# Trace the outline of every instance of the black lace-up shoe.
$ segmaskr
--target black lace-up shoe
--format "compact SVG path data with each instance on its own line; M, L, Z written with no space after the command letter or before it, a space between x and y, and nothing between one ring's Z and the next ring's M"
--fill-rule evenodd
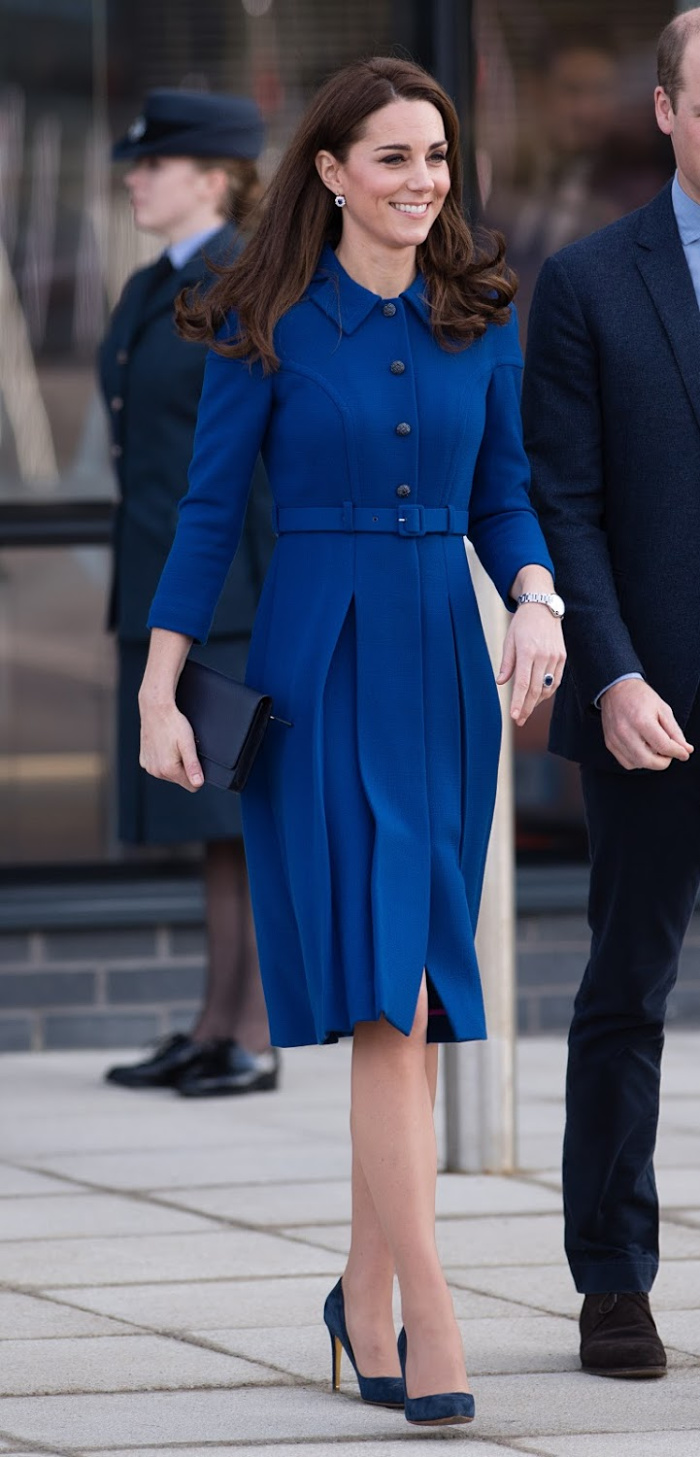
M177 1091L183 1096L193 1098L232 1095L275 1090L278 1084L280 1060L276 1049L254 1054L232 1040L207 1043L199 1049L199 1056L188 1064L177 1081Z
M581 1335L580 1355L583 1369L592 1374L611 1377L639 1379L657 1378L666 1375L667 1361L665 1350L657 1331L651 1311L648 1294L642 1293L614 1294L608 1293L585 1296L579 1324Z
M133 1065L112 1067L105 1074L105 1080L123 1086L137 1088L174 1087L185 1070L202 1053L204 1045L195 1043L191 1038L183 1034L173 1034L159 1043L151 1057Z

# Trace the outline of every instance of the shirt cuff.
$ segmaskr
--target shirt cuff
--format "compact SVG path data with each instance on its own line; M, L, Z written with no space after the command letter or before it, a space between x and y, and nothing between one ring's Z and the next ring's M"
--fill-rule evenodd
M603 696L610 688L621 682L635 679L643 682L643 675L635 671L620 676L607 685L597 696L594 701L594 707L600 711L600 703Z

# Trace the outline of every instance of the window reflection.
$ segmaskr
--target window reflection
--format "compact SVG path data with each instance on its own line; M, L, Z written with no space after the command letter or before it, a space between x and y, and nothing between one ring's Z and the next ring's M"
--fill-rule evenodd
M114 496L114 484L101 404L95 388L94 355L109 311L129 274L161 251L159 241L136 232L121 180L109 160L109 138L125 133L150 86L165 85L253 93L267 120L268 140L260 171L268 177L309 94L330 70L350 59L403 39L398 0L354 0L352 5L325 0L60 0L0 0L0 297L3 325L0 349L0 500ZM112 645L103 630L109 563L105 550L3 551L0 559L0 863L95 861L124 854L113 838L111 763L113 759Z

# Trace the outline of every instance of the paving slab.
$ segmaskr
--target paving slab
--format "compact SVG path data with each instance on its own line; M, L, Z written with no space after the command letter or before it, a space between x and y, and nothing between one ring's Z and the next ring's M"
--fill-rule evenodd
M0 1200L23 1196L39 1197L44 1195L55 1196L61 1194L72 1194L76 1191L59 1178L46 1174L42 1174L9 1164L0 1162ZM0 1223L4 1218L4 1207L0 1202Z
M217 1147L204 1148L183 1146L179 1148L138 1151L50 1154L33 1162L50 1172L111 1189L156 1190L194 1186L292 1182L307 1179L323 1184L327 1178L345 1178L349 1176L350 1154L347 1142L334 1141L310 1145L302 1140L296 1147L288 1141L261 1146L255 1139L252 1145L244 1150L234 1150L230 1143Z
M558 1265L496 1266L485 1268L480 1266L446 1267L446 1273L450 1285L520 1304L524 1311L578 1318L582 1297L576 1292L567 1266L563 1261ZM679 1269L687 1268L685 1262Z
M115 1235L205 1232L213 1228L211 1221L203 1216L132 1198L101 1194L78 1194L73 1189L70 1195L49 1196L39 1199L35 1197L20 1197L0 1202L0 1242L45 1238L48 1230L54 1239Z
M0 1340L25 1340L32 1341L38 1338L67 1337L83 1337L125 1333L130 1333L129 1326L100 1314L76 1310L68 1305L57 1303L50 1299L41 1299L24 1293L2 1290L0 1294Z
M563 1258L563 1239L561 1214L554 1213L520 1217L496 1216L486 1219L441 1219L437 1225L438 1246L442 1261L451 1267L479 1264L483 1266L512 1264L517 1267L526 1264L560 1263ZM309 1225L283 1231L290 1236L307 1241L310 1245L345 1253L349 1246L350 1226ZM690 1254L695 1248L695 1233L690 1230L679 1230L677 1239ZM670 1240L675 1241L677 1232L671 1231Z
M342 1261L338 1260L337 1267L330 1275L274 1279L212 1280L188 1282L89 1288L55 1291L60 1298L105 1315L157 1329L179 1331L199 1329L248 1327L252 1325L264 1329L282 1324L309 1324L320 1320L325 1298L341 1271Z
M358 1398L332 1395L312 1388L266 1386L227 1391L168 1392L48 1397L41 1400L7 1398L0 1400L0 1431L22 1440L97 1451L126 1447L138 1448L215 1444L234 1446L246 1442L328 1442L404 1437L401 1415L367 1407ZM478 1418L468 1437L542 1449L536 1438L598 1434L597 1457L608 1457L609 1448L600 1440L609 1433L698 1432L698 1372L694 1370L676 1372L663 1383L607 1383L575 1373L562 1372L542 1375L482 1376L474 1383Z
M529 1174L540 1169L555 1166L561 1157L562 1139L559 1133L539 1134L526 1133L521 1130L518 1135L517 1156L518 1172Z
M33 1399L0 1398L0 1431L26 1441L99 1452L132 1447L142 1457L142 1449L220 1444L232 1447L246 1442L293 1443L305 1440L335 1444L336 1440L373 1439L380 1441L405 1430L403 1414L369 1406L358 1399L301 1387L262 1386L227 1390L62 1396Z
M655 1312L660 1333L665 1344L700 1359L700 1308L670 1311L660 1309L655 1301Z
M334 1441L332 1445L333 1457L406 1457L408 1444L426 1441L426 1433L410 1428L406 1425L406 1433L398 1440L384 1439L377 1441L363 1439L349 1443ZM473 1427L457 1429L449 1434L432 1432L432 1440L460 1440L467 1435L475 1457L522 1457L522 1449L478 1440L473 1433ZM291 1444L284 1442L277 1444L254 1444L254 1457L319 1457L319 1450L323 1448L323 1442L295 1442ZM152 1457L231 1457L232 1452L241 1449L232 1444L225 1446L173 1447L152 1449ZM133 1448L119 1451L110 1450L109 1457L135 1457ZM84 1449L85 1457L90 1454Z
M333 1049L296 1049L285 1060L281 1095L189 1107L169 1094L131 1096L101 1083L105 1053L0 1058L0 1083L8 1076L19 1121L9 1135L23 1147L10 1156L0 1128L0 1275L23 1288L0 1294L0 1393L0 1443L2 1457L28 1452L175 1457L222 1457L246 1444L279 1457L331 1445L349 1457L394 1453L429 1434L407 1426L401 1416L362 1405L347 1361L342 1395L329 1392L328 1342L321 1318L323 1300L340 1272L347 1238L349 1150L347 1131L349 1044ZM523 1176L506 1177L443 1175L438 1182L439 1233L478 1407L474 1427L430 1434L431 1439L469 1441L478 1457L523 1457L697 1457L700 1441L700 1034L669 1034L658 1175L663 1205L662 1267L651 1299L671 1358L666 1382L632 1385L595 1381L578 1370L577 1296L563 1254L559 1177L565 1047L563 1038L535 1039L519 1048Z
M427 1434L406 1425L406 1433L396 1440L384 1439L377 1441L362 1439L352 1442L333 1441L333 1457L406 1457L407 1446L417 1441L425 1443ZM467 1436L476 1457L522 1457L522 1450L508 1445L481 1442L473 1436L473 1427L459 1428L449 1434L432 1432L432 1440L462 1440ZM319 1448L323 1449L323 1442L296 1442L292 1443L255 1444L253 1450L254 1457L319 1457ZM148 1457L231 1457L231 1452L242 1450L233 1444L225 1446L174 1447L151 1449ZM134 1449L110 1450L109 1457L135 1457ZM84 1448L84 1457L90 1457L89 1452ZM29 1457L26 1451L21 1457Z
M214 1387L222 1388L278 1382L283 1378L265 1367L177 1340L129 1334L125 1336L88 1339L61 1339L26 1341L4 1341L0 1349L0 1396L48 1395L75 1392L103 1392Z
M330 1276L231 1281L183 1282L178 1284L84 1287L78 1290L58 1288L52 1291L53 1296L72 1305L153 1330L182 1331L247 1328L253 1326L261 1330L286 1325L311 1325L321 1322L323 1305L330 1287L343 1269L339 1258L337 1268ZM532 1310L527 1306L453 1285L452 1292L457 1315L466 1319L481 1317L510 1320L531 1318ZM397 1326L400 1322L399 1297L395 1289L394 1313Z
M21 1112L22 1091L13 1093L13 1107L19 1105L20 1113L3 1136L2 1150L5 1157L21 1165L38 1166L53 1156L87 1154L108 1148L112 1151L218 1148L222 1151L253 1149L259 1143L282 1143L289 1136L291 1143L305 1142L305 1135L296 1130L281 1132L259 1123L254 1108L237 1125L231 1112L227 1123L219 1114L209 1121L205 1119L205 1108L209 1101L197 1102L193 1111L188 1102L184 1116L179 1108L186 1100L176 1099L170 1090L149 1090L148 1095L128 1090L114 1089L120 1104L115 1108L99 1108L100 1097L92 1097L87 1108L68 1111L58 1102L49 1119L42 1107L29 1114ZM150 1102L164 1095L169 1099L167 1103ZM147 1110L142 1104L146 1095L149 1101ZM125 1106L124 1098L129 1098L129 1107Z
M351 1197L349 1180L329 1179L324 1183L293 1182L252 1186L221 1186L213 1188L187 1188L171 1191L161 1197L179 1208L262 1226L290 1227L315 1223L346 1223L350 1218ZM437 1198L438 1219L454 1216L488 1216L508 1213L559 1212L560 1200L558 1195L538 1185L514 1178L443 1174L438 1177Z
M698 1372L696 1367L675 1371L663 1381L626 1383L602 1380L579 1372L562 1372L540 1375L484 1376L473 1380L477 1412L474 1435L509 1441L518 1438L522 1444L533 1438L536 1450L542 1436L598 1435L597 1457L608 1457L607 1434L611 1432L633 1433L679 1431L699 1431Z
M475 1318L459 1320L468 1369L472 1378L485 1374L579 1370L576 1330L572 1321L533 1315L529 1321ZM268 1361L292 1375L319 1383L330 1379L328 1335L321 1321L311 1326L280 1326L273 1330L246 1329L207 1331L208 1338L220 1347L251 1361ZM348 1360L343 1360L342 1367L344 1382L350 1390L355 1390L355 1381Z
M202 1234L123 1236L77 1240L16 1241L0 1244L0 1281L42 1287L96 1285L102 1280L124 1284L162 1281L242 1277L258 1275L314 1274L333 1270L337 1261L308 1244L279 1238L271 1234L235 1229Z
M538 1437L536 1450L545 1457L698 1457L698 1432L686 1432L672 1429L667 1431L637 1432L633 1434L605 1433L603 1453L601 1435L562 1436L555 1439ZM521 1452L533 1449L516 1443L514 1450Z

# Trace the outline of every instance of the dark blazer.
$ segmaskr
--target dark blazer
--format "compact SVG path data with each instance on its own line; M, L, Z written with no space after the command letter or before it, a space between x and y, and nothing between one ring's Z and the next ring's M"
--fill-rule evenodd
M173 313L175 298L182 288L211 278L203 254L217 261L230 260L241 249L237 231L227 225L181 268L158 282L158 262L136 273L128 281L114 313L99 355L100 381L111 419L113 457L120 491L114 530L114 565L108 624L125 641L146 641L148 610L175 533L180 498L185 495L207 347L183 341L175 332ZM249 636L261 587L274 542L270 518L271 502L263 470L257 466L241 547L226 583L212 630L214 636Z
M523 399L525 437L533 474L533 497L556 568L557 587L566 601L565 632L569 662L553 711L550 748L566 757L607 768L621 768L605 748L596 696L617 677L637 670L670 705L682 727L687 723L700 681L700 312L675 221L669 184L649 205L549 258L540 274L530 315Z

